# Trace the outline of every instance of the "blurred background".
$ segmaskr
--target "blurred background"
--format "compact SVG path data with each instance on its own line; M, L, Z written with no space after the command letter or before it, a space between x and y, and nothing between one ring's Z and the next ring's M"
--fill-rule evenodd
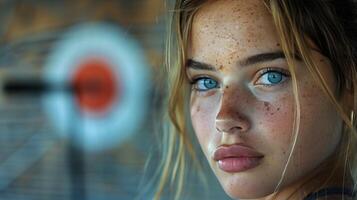
M81 200L150 199L154 188L147 184L155 169L155 165L146 166L147 157L151 158L151 163L159 163L160 157L158 151L155 124L160 116L156 112L161 109L162 94L160 88L163 83L157 75L162 69L167 11L164 0L38 0L0 0L0 84L2 89L0 95L0 199L29 200L60 200L64 199ZM185 199L228 199L208 169L209 195L202 195L203 188L198 181L191 181L189 186L193 192L186 195Z

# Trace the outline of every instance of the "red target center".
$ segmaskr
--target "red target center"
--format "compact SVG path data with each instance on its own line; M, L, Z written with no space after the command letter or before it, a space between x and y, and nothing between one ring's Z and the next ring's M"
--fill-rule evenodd
M103 60L97 59L90 59L81 63L77 70L74 74L73 79L73 83L77 100L82 111L88 111L96 113L101 113L106 111L113 103L115 99L119 96L117 93L120 88L117 88L117 84L116 79L108 63Z

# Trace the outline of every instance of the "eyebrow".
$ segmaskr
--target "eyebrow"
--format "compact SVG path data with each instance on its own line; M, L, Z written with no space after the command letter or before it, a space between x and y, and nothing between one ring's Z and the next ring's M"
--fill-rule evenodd
M286 58L285 54L281 51L277 51L275 52L271 52L258 54L250 56L241 61L238 62L238 65L243 67L255 64L274 60L279 59L284 59ZM200 70L217 71L217 69L213 66L209 64L193 60L194 59L188 59L187 64L186 62L186 67L192 69ZM298 60L301 60L299 56L295 54L293 54L292 57Z
M276 52L272 52L259 54L251 56L241 61L239 61L239 65L242 66L246 66L255 64L263 62L270 61L277 59L285 59L285 55L282 51L278 51Z
M200 70L217 71L216 68L209 64L193 60L194 59L188 59L187 64L186 62L186 67L191 69Z

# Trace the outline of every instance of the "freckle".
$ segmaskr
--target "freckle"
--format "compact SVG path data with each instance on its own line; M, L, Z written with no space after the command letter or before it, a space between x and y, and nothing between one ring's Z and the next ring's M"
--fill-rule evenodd
M274 113L270 113L270 115L274 115Z
M270 111L270 107L268 102L264 102L264 106L265 106L267 111Z
M277 43L276 46L280 46L280 43Z
M225 86L226 89L230 88L228 87L230 86Z
M278 107L277 110L278 112L280 109L280 107Z
M220 65L219 70L222 70L223 69L223 65Z
M320 59L320 62L324 62L324 60L322 59Z

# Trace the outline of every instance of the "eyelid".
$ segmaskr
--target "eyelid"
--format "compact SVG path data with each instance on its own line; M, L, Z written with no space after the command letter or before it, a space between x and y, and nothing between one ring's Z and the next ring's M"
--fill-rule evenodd
M218 80L213 77L206 75L196 75L189 79L190 83L192 89L199 92L206 92L210 90L220 88L220 85ZM202 90L194 87L197 86L197 82L203 79L211 79L215 81L216 83L217 81L217 87L215 88L204 90Z
M188 76L188 79L191 84L192 83L200 79L207 78L212 79L218 82L219 83L218 79L215 77L211 75L205 74L196 74L198 75Z
M276 67L267 67L263 69L262 69L257 72L257 78L254 79L254 84L259 85L261 85L265 87L271 87L277 85L283 84L286 80L287 79L291 76L289 71L285 69ZM285 75L285 80L283 82L275 84L257 84L257 83L262 77L268 73L272 73L270 72L276 72L281 73L284 77Z
M194 84L198 82L196 81L200 81L199 80L207 78L208 79L212 79L218 83L219 82L215 79L211 77L207 76L195 76L191 78L189 78L190 84Z
M290 72L288 70L276 67L268 67L263 69L259 71L258 72L259 76L260 75L259 77L269 72L279 72L287 76L290 76Z

